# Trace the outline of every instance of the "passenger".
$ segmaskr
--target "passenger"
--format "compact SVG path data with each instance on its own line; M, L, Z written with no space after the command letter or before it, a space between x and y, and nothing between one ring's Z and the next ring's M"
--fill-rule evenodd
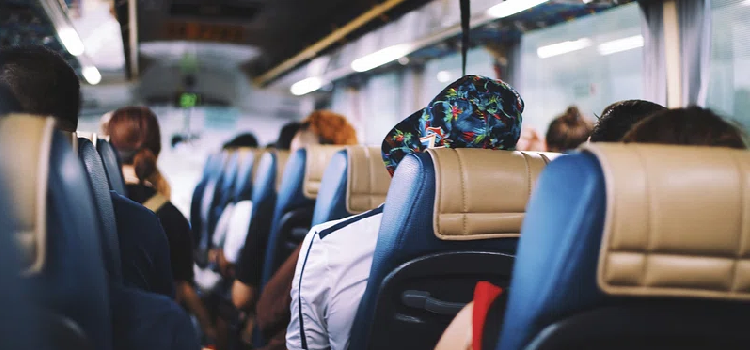
M574 106L570 106L564 114L554 119L550 125L547 132L546 137L547 150L553 152L564 153L575 149L589 138L591 130L591 125L586 121L578 108Z
M0 84L7 86L19 103L25 113L54 117L60 130L68 132L76 132L81 99L80 85L76 73L59 54L41 45L0 48ZM113 342L115 349L199 349L198 341L189 319L170 298L111 283L109 296L114 327ZM152 212L110 190L116 218L118 234L121 244L124 237L144 238L142 228L134 224L158 220ZM163 288L154 287L157 291L170 296L174 294L173 285L167 280ZM159 246L157 240L151 240L153 251L169 251L165 238ZM140 256L121 251L122 262L137 260ZM151 264L159 265L158 253L145 252ZM151 269L140 271L147 275L160 275L153 266L143 266ZM164 272L171 280L171 271L167 268ZM90 335L95 338L102 335Z
M256 295L257 289L260 284L262 264L266 243L261 241L268 238L249 235L239 261L238 277L234 284L232 295L233 301L238 310L250 311L250 315L241 335L243 342L249 344L252 339L252 331L256 323L268 343L263 350L285 349L285 340L286 328L290 319L291 285L301 246L287 259L267 283L260 296ZM279 147L291 147L297 149L316 144L357 144L356 130L343 116L329 111L315 111L301 124L287 124L282 129L278 142ZM299 132L293 135L296 128Z
M242 147L257 148L258 146L258 142L254 135L248 132L249 133L244 133L237 136L233 139L226 143L222 146L222 150L225 150Z
M109 119L110 121L112 114L115 111L111 111L106 113L100 118L100 128L99 132L101 136L105 137L109 137L108 130Z
M277 140L274 145L274 149L289 151L291 148L291 144L296 135L300 129L302 124L295 122L285 124L282 128L279 136Z
M628 143L647 143L723 147L742 149L747 148L743 131L738 127L728 122L708 109L697 107L669 109L654 114L638 123L623 137L622 141Z
M346 349L351 326L366 287L377 242L383 206L377 209L355 216L318 225L310 231L303 242L297 265L292 287L291 300L291 320L287 328L287 349ZM480 148L502 150L514 150L521 133L521 115L524 105L518 93L502 81L478 76L465 76L450 85L431 101L427 107L413 114L398 124L388 134L382 144L382 153L386 169L393 174L398 164L405 156L434 147L469 148Z
M310 114L299 126L299 130L290 142L290 147L292 152L307 146L320 144L339 145L352 145L358 143L355 129L344 116L325 110L318 110ZM256 291L261 282L262 264L265 258L265 250L268 237L259 237L255 235L249 234L243 249L238 260L236 272L236 280L233 286L232 295L233 302L238 310L251 310L253 305L257 298ZM288 130L286 135L283 131L279 139L283 141L290 134Z
M539 136L539 132L532 126L522 128L521 136L516 146L516 150L520 151L535 152L545 152L547 148L544 140Z
M621 140L625 135L634 125L652 114L666 109L665 107L648 101L640 100L624 100L612 104L606 107L603 111L592 131L589 141L594 142L616 142Z
M130 199L142 204L156 213L164 229L169 243L172 275L176 288L176 299L178 303L184 303L190 311L197 317L206 336L213 339L216 333L205 309L192 284L194 278L192 240L188 221L168 199L157 191L152 180L157 172L157 158L161 150L161 137L158 122L153 112L148 107L124 107L116 110L111 117L108 128L111 143L118 152L122 159L127 191Z

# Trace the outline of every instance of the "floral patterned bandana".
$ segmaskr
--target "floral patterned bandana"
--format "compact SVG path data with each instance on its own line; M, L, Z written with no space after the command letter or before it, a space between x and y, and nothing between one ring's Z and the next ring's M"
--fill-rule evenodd
M398 164L406 155L422 152L429 148L478 148L500 150L514 150L521 133L522 112L524 108L524 102L516 91L503 81L481 76L467 75L448 86L430 102L428 106L416 112L395 126L387 135L382 144L382 156L387 169L392 176Z

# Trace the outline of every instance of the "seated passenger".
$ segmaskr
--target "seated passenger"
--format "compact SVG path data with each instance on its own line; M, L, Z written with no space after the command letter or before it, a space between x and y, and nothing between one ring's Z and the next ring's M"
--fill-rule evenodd
M628 143L646 143L723 147L742 149L748 148L745 143L743 131L738 127L729 123L709 109L697 107L669 109L654 114L638 123L623 137L622 141Z
M191 312L196 315L207 337L213 338L215 333L206 311L193 286L193 266L192 241L189 222L170 201L157 190L154 177L157 173L157 158L161 150L161 140L158 122L153 112L148 107L126 107L115 110L108 124L111 143L121 156L127 189L130 199L142 204L156 213L165 231L169 245L172 275L176 288L176 300L180 303L184 303Z
M516 146L516 150L520 151L535 152L545 152L547 148L544 140L539 136L539 132L532 126L528 126L522 128L521 136Z
M358 143L355 129L344 116L325 110L313 111L299 126L299 130L290 142L291 153L305 147L313 145L354 145ZM243 248L237 261L236 278L232 290L232 300L238 310L252 310L254 304L258 297L256 289L260 286L263 263L265 259L265 251L268 237L261 237L257 235L248 234ZM283 129L279 140L285 143Z
M726 121L709 110L697 107L674 109L667 109L645 101L628 101L628 103L619 103L608 107L600 120L601 126L596 138L601 141L606 141L610 138L620 140L626 143L650 143L680 145L723 147L742 149L746 148L742 130ZM493 311L493 305L503 304L502 289L493 294L491 300L475 305L485 293L480 291L488 289L487 282L482 282L477 285L474 302L466 306L445 331L436 350L463 349L480 349L482 345L476 342L481 341L487 344L488 340L483 334L482 324L491 324L485 321ZM487 335L498 336L497 328L492 329ZM635 120L641 120L633 126L627 123ZM621 131L626 128L630 130L622 136ZM488 343L496 344L497 339L492 339ZM479 327L474 323L481 320ZM629 109L629 113L623 113ZM656 113L651 114L655 109Z
M310 231L303 242L292 285L291 302L291 319L287 332L287 349L347 349L350 329L369 278L373 255L375 251L383 208L381 204L377 209L355 216L318 225ZM413 114L398 124L388 134L382 144L382 154L387 170L393 175L399 162L407 155L435 147L468 148L479 148L501 150L513 150L520 136L523 104L519 94L504 82L480 76L465 76L448 86L423 109Z
M237 136L233 139L226 143L222 145L222 150L226 150L235 148L244 147L254 148L258 147L258 143L256 137L251 133L244 133Z
M25 113L43 116L53 116L57 122L57 128L66 132L76 133L81 99L80 85L76 73L59 54L41 45L0 48L0 84L7 86L19 102ZM162 299L157 294L141 293L131 288L112 284L110 288L110 302L113 324L118 325L113 332L115 349L198 349L199 345L193 328L189 324L189 318L183 313L172 313L176 304L169 299ZM117 230L121 243L123 238L133 238L137 241L143 238L143 226L155 215L144 207L110 191L117 222ZM168 252L168 246L165 238L162 246L153 246L148 257L153 264L159 265L159 251ZM157 324L161 326L156 333L152 327L150 333L138 329L138 324L128 321L139 320L140 324L146 323ZM172 285L168 279L163 287L152 286L156 291L171 297L174 293ZM121 258L124 262L139 259L131 252L121 251ZM160 272L153 270L155 266L144 266L143 272L158 276ZM123 215L127 217L129 226L124 226L120 219ZM171 272L167 269L164 274L171 280ZM170 347L158 346L172 343ZM131 345L123 348L125 344Z
M665 107L648 101L640 100L624 100L612 104L606 107L603 111L592 131L589 141L594 142L615 142L620 141L625 134L637 123L654 113L666 109Z
M574 106L570 106L564 114L554 119L549 126L546 136L546 143L548 152L565 153L575 149L589 138L591 130L590 124L586 121L578 108Z

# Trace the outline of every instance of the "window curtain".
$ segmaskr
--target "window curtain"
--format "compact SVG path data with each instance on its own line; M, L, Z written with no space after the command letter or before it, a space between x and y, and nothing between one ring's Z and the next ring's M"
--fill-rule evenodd
M664 46L663 9L663 3L660 1L638 1L644 17L642 33L644 37L643 63L644 91L645 99L663 105L667 105L667 93L666 66Z
M711 36L710 9L710 0L678 0L677 6L680 34L680 39L682 83L682 104L686 106L698 105L705 106L707 102L707 96L710 68L710 40Z

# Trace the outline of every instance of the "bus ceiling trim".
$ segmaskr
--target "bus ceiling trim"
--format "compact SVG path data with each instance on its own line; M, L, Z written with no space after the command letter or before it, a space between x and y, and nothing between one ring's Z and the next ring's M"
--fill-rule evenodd
M317 54L328 47L345 38L346 36L389 11L406 0L388 0L367 11L345 25L345 26L334 31L326 37L309 46L293 57L283 62L279 65L260 76L254 79L254 83L259 86L265 86L268 82L290 70L306 60L314 58Z

